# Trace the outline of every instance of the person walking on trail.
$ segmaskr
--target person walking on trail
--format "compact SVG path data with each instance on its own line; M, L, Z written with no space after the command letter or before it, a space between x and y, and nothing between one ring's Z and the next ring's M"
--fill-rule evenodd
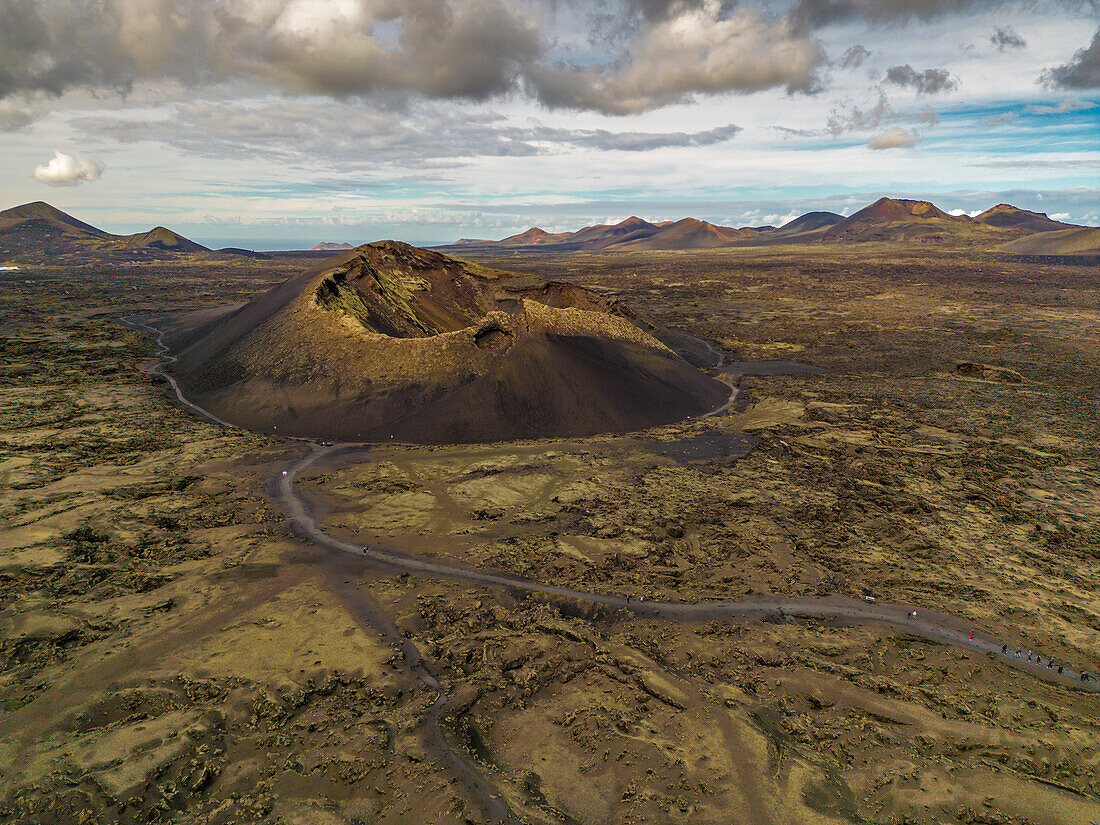
M974 639L974 631L972 630L970 630L969 635L969 640L973 641L972 640Z
M907 617L911 620L915 619L917 615L917 612L918 611L914 610L909 612Z
M1008 648L1007 644L1003 644L1002 647L1002 654L1007 656Z

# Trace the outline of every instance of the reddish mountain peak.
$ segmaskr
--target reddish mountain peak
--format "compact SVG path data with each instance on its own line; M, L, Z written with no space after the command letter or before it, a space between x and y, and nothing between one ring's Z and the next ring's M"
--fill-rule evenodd
M903 220L914 218L930 220L935 219L952 219L953 217L942 211L929 202L914 200L884 197L857 212L848 220L871 220L888 221Z
M546 231L538 227L533 227L523 232L509 237L500 242L502 244L511 244L516 245L541 243L550 238L555 237Z

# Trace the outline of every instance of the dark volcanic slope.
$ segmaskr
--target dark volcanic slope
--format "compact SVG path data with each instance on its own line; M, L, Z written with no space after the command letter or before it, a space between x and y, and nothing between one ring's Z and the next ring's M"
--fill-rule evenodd
M176 366L182 386L201 404L225 419L260 429L278 428L279 433L359 440L395 439L423 443L486 441L631 430L669 422L722 405L730 388L704 375L634 323L625 307L576 286L491 270L396 242L381 242L337 256L275 288L234 313L172 342L180 357Z
M83 222L43 202L33 202L0 212L0 260L11 260L23 263L81 263L112 261L156 260L189 253L208 252L206 248L164 227L157 227L147 232L126 236L113 235Z
M804 214L774 230L772 234L777 235L789 236L818 230L831 227L845 219L843 216L836 213L821 211L816 211Z
M900 199L882 198L871 205L836 223L826 231L822 238L825 242L922 241L973 240L997 234L995 230L978 223L966 216L958 217L942 211L929 202Z
M1011 205L1002 203L995 206L976 216L974 220L983 224L1009 230L1017 230L1022 234L1028 234L1078 228L1077 226L1053 220L1044 213L1039 213L1018 208Z
M49 255L62 254L80 249L101 245L111 239L108 233L82 222L44 202L33 202L0 212L0 260L15 259L28 262L41 260Z
M719 226L691 218L686 218L660 228L651 234L626 241L618 242L607 247L609 251L685 250L694 249L708 249L723 246L737 239L756 234L751 230L739 230L731 227Z
M209 251L206 247L194 242L175 232L162 226L158 226L148 232L140 233L130 236L124 236L120 245L138 248L149 248L182 252L198 252Z
M1083 256L1093 256L1100 255L1100 228L1081 227L1033 234L1008 243L999 248L1003 251L1022 255Z

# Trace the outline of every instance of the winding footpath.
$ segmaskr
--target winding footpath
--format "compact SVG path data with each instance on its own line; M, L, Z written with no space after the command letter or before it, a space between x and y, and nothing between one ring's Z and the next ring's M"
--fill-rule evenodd
M1063 664L1061 669L1029 661L999 639L970 628L960 619L912 605L874 603L845 597L804 598L764 595L724 601L686 602L643 601L546 584L510 574L463 567L381 549L365 550L364 546L329 535L320 528L294 483L306 469L338 451L344 456L369 450L369 445L349 443L321 444L305 438L291 438L314 445L308 454L282 471L277 484L278 497L295 532L321 546L392 568L428 576L553 597L622 610L641 617L683 622L777 618L782 620L835 621L850 624L879 624L942 644L988 656L1045 680L1100 693L1100 685L1095 676L1083 681L1081 673ZM169 353L162 331L131 319L121 319L125 325L154 333L162 362L151 371L167 380L181 404L205 419L239 429L188 400L166 368L177 359ZM737 397L736 388L727 406ZM909 617L916 609L916 618Z

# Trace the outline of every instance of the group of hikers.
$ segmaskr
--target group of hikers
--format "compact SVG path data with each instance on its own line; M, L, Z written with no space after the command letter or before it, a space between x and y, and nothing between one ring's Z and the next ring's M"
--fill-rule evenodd
M1009 646L1004 642L1001 649L1002 655L1020 659L1026 654L1027 661L1041 667L1044 663L1041 655L1020 649L1016 649L1010 652ZM1058 674L1064 675L1064 665L1056 663L1053 658L1047 657L1046 667L1052 671L1056 669ZM1089 672L1082 670L1079 674L1079 680L1083 682L1091 681L1091 676ZM917 616L917 610L907 612L907 619L914 620ZM975 631L971 630L968 637L970 641L974 641Z
M1041 655L1020 649L1011 650L1007 644L1002 644L1001 653L1006 656L1012 656L1013 658L1022 659L1025 654L1029 663L1033 663L1037 666L1043 666L1043 658ZM1046 664L1047 668L1052 670L1056 669L1058 674L1064 674L1064 666L1061 664L1057 664L1053 658L1048 657ZM1079 673L1079 681L1091 681L1091 675L1086 670ZM973 632L971 632L971 638L973 638Z

